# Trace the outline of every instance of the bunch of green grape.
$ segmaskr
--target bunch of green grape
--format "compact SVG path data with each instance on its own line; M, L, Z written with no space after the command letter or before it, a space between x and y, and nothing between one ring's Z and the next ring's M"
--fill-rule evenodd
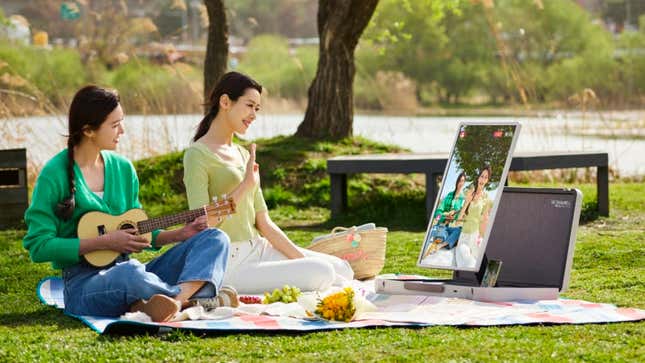
M265 292L264 295L263 304L270 304L275 302L279 302L288 303L296 302L301 292L299 288L287 285L286 285L281 289L274 289L273 293Z

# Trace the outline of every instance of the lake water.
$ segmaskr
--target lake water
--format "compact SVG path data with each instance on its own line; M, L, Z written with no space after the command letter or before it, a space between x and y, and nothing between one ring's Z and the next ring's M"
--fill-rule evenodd
M358 115L354 117L354 134L385 143L400 145L414 152L449 152L459 121L497 122L502 121L519 121L523 126L516 149L517 152L550 151L604 151L609 153L610 165L618 170L621 175L645 175L645 140L643 136L644 112L621 112L618 117L613 115L562 113L540 117L421 117ZM186 148L201 115L171 115L151 116L127 115L125 123L126 134L121 137L118 152L134 160ZM30 167L38 168L65 145L66 122L64 117L47 116L0 120L0 132L1 148L27 147ZM293 134L304 116L300 114L283 115L265 114L259 116L245 137L251 139ZM579 135L586 132L613 135L613 138ZM625 132L635 132L641 135L640 139L621 137Z

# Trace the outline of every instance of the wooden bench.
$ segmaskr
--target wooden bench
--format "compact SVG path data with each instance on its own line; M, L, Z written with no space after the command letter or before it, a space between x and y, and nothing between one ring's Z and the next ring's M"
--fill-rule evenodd
M327 170L330 175L331 191L331 211L332 217L337 216L347 208L347 175L358 173L422 173L426 175L426 193L425 202L427 214L431 213L438 190L437 178L443 175L447 162L448 154L376 154L372 155L363 155L341 156L328 159L327 164ZM609 216L609 190L608 167L608 154L603 152L558 152L554 153L528 153L515 155L512 160L510 170L514 171L590 167L597 167L597 197L598 213L603 216Z
M0 213L0 229L15 227L22 222L24 213L28 206L27 175L27 164L26 149L9 149L7 150L0 150L0 209L3 213Z

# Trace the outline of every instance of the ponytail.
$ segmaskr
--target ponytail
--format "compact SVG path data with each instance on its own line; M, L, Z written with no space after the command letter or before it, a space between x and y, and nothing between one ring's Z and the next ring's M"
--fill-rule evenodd
M466 181L466 174L463 170L457 177L453 191L453 193L452 197L450 201L450 205L452 205L452 203L457 195L456 196L457 190L457 186L458 186L461 179L463 178L464 180L464 185Z
M200 122L197 129L195 136L193 137L193 141L196 141L207 133L209 129L219 110L218 104L217 104L213 106L212 105L209 111Z

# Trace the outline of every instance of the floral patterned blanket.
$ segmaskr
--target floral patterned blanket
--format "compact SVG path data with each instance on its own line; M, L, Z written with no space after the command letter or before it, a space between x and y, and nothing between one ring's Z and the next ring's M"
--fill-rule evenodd
M537 324L577 324L640 321L645 320L645 310L617 307L613 305L566 299L543 301L519 301L490 303L461 299L424 296L375 294L373 282L355 281L353 287L357 294L370 303L371 308L358 313L351 322L339 322L307 317L297 303L285 304L278 303L261 306L246 305L239 309L229 308L218 313L207 313L191 310L175 321L164 323L143 322L132 319L69 315L78 319L100 334L120 333L153 332L171 329L184 329L203 332L278 331L311 331L382 326L428 326L441 325L464 326L491 326ZM60 309L64 309L63 282L59 277L49 277L40 282L37 289L38 296L43 303Z

